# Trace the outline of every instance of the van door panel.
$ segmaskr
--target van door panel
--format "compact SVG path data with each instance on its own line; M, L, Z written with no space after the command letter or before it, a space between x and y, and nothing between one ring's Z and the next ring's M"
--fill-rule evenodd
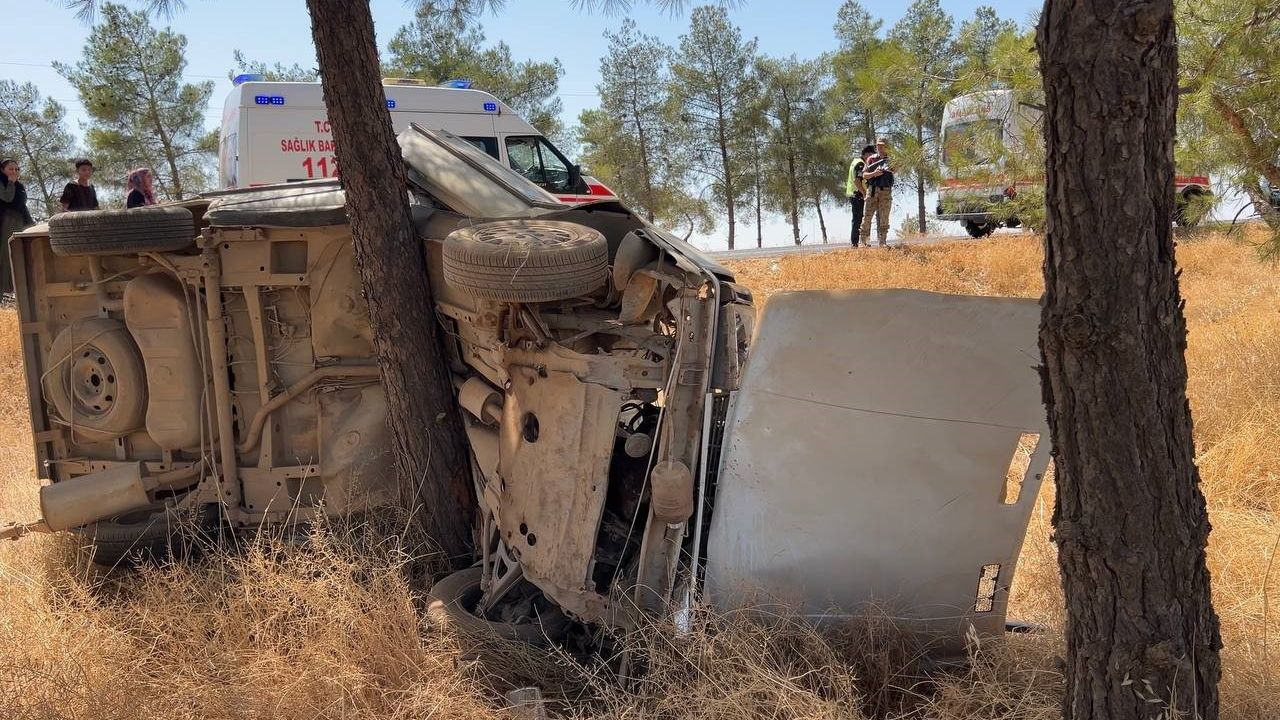
M1003 632L1009 585L1049 456L1049 444L1037 370L1038 305L1034 300L962 297L907 290L791 293L772 296L764 309L740 390L733 401L707 549L706 589L714 602L725 608L766 598L793 605L815 620L855 614L876 604L950 653L962 649L970 625L982 636Z

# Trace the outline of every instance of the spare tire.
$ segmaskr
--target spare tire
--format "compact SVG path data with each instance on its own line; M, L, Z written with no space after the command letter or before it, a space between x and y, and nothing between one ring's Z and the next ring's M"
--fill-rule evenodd
M52 252L62 256L107 255L124 255L145 252L173 252L193 246L196 234L192 212L186 208L174 206L153 206L122 210L71 212L54 215L49 222L49 239Z
M505 302L530 303L559 301L587 295L604 285L608 278L608 245L603 235L593 229L570 222L533 220L506 220L485 223L456 230L446 238L443 248L443 270L445 280L452 286L476 298Z
M136 345L122 323L111 318L89 317L75 321L56 336L50 348L44 382L45 393L63 420L73 426L77 432L109 438L119 437L143 427L147 405L147 388L143 363Z

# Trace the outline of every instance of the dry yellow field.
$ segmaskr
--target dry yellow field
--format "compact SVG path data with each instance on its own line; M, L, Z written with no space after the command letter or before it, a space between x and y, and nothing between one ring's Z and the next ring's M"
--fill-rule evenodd
M497 697L510 686L533 683L546 689L558 712L581 717L743 718L776 717L1054 718L1060 685L1055 635L1013 638L1003 645L977 649L973 668L957 676L921 680L891 633L869 622L825 640L788 621L766 633L733 618L698 615L699 631L682 637L656 627L630 641L651 670L643 681L624 693L600 669L582 666L563 654L502 648L460 649L457 640L422 621L404 572L406 557L391 542L320 540L305 549L260 547L188 567L156 568L107 578L85 564L70 537L30 537L0 549L0 718L152 718L489 718L506 716ZM1280 621L1267 599L1280 601L1271 565L1280 537L1280 274L1244 240L1212 236L1185 240L1178 250L1190 329L1188 356L1198 455L1214 526L1209 552L1224 640L1223 717L1232 720L1280 717L1280 646ZM1034 238L1000 238L904 250L867 250L736 263L737 272L762 300L774 292L804 288L908 287L948 292L1034 297L1040 294L1040 245ZM0 517L33 518L35 481L15 314L0 309ZM1032 522L1014 591L1012 616L1061 628L1061 603L1050 529L1052 488L1046 488Z

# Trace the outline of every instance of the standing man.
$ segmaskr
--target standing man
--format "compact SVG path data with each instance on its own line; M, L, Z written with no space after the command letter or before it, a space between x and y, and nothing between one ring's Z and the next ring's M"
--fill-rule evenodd
M75 181L66 185L60 198L60 207L63 212L74 211L97 210L99 206L95 188L88 183L95 169L90 159L77 159L75 163Z
M852 247L858 247L860 230L863 218L866 193L866 186L862 174L865 168L867 159L874 151L874 146L868 145L863 147L858 157L854 159L850 166L846 183L846 195L850 200L852 220L851 225L851 243Z
M873 218L876 220L879 247L885 247L887 243L894 176L890 163L887 138L881 137L876 140L875 154L868 158L867 163L862 175L867 185L867 196L861 230L861 239L864 245L870 246L870 231Z

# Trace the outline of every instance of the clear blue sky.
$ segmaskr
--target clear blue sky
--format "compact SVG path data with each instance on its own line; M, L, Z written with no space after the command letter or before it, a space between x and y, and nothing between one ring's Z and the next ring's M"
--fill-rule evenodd
M232 88L226 74L232 69L232 50L241 49L249 59L314 66L309 20L303 0L187 0L187 9L177 12L168 24L188 37L188 78L219 81L206 114L210 128L219 122L221 101ZM501 15L486 17L482 23L490 41L507 41L516 59L559 59L566 70L561 83L565 125L573 126L580 110L595 106L599 61L606 48L605 32L617 26L622 19L572 10L569 0L509 0ZM85 116L75 92L50 66L53 61L76 62L89 31L60 0L0 0L6 14L6 50L0 57L0 78L34 82L44 94L66 105L76 135ZM840 3L836 0L744 0L730 15L746 36L758 38L763 53L811 57L835 48L832 26ZM671 17L636 0L631 15L642 30L674 45L687 26L687 11ZM373 10L379 42L384 47L395 31L412 20L412 12L405 0L373 0ZM1035 0L996 0L990 3L1004 16L1024 24L1041 5ZM902 15L908 3L867 0L863 5L890 25ZM943 0L943 7L959 20L971 15L979 0ZM827 220L835 238L847 237L848 214L840 208ZM771 244L789 241L790 231L771 225ZM818 237L816 219L801 231L811 238ZM700 244L715 247L718 233ZM898 207L909 204L904 197Z

